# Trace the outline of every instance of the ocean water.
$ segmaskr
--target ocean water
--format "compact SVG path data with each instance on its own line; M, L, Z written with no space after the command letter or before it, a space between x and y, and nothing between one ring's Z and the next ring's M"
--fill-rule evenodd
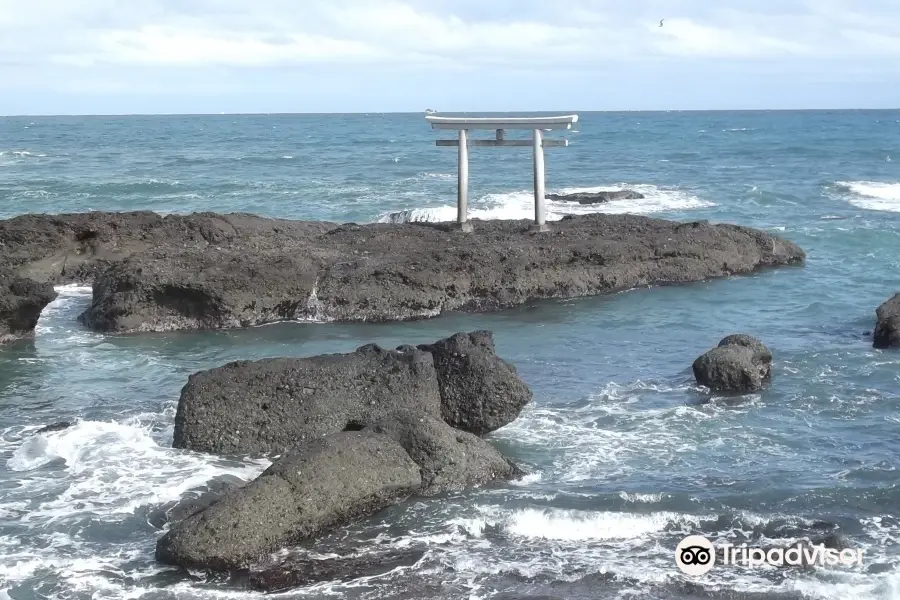
M609 297L546 302L488 315L449 315L423 322L396 324L283 324L238 331L114 337L87 332L74 319L90 301L90 288L66 285L41 317L35 341L0 349L0 599L219 599L263 597L237 582L210 579L154 564L159 508L218 477L252 478L266 467L265 461L229 460L171 449L173 418L180 389L192 372L234 360L347 351L368 342L390 345L431 341L457 331L493 329L500 354L515 364L536 395L519 420L489 438L530 473L520 482L427 501L414 500L328 537L314 547L322 552L346 542L359 549L427 545L421 562L380 577L294 590L278 597L356 599L671 598L900 599L900 353L871 349L874 309L900 286L900 111L823 111L819 112L586 113L568 136L571 146L547 151L548 191L636 188L647 198L593 207L549 203L551 218L594 210L743 224L776 232L808 251L807 265L678 287L639 289ZM421 115L328 115L0 118L0 214L147 209L161 212L244 211L280 217L371 223L403 210L411 221L454 218L456 151L433 146L440 133L429 129ZM690 532L718 541L769 546L832 531L866 552L863 566L796 569L717 567L706 577L689 579L674 567L674 545ZM692 385L692 360L732 331L756 334L774 351L774 377L767 391L737 399L708 396ZM531 156L528 148L471 150L470 215L479 219L530 217ZM60 420L76 420L74 427L40 435L34 430Z

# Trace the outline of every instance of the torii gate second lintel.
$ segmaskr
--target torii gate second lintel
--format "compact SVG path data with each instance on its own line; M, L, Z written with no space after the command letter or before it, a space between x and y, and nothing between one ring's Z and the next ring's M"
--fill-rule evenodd
M458 210L457 223L462 230L471 232L473 228L467 217L468 191L468 146L503 147L533 147L534 169L535 223L532 230L541 231L548 231L545 219L545 176L543 147L564 147L568 145L568 140L544 140L543 131L557 129L571 129L573 123L578 122L578 115L543 117L483 117L479 118L459 117L443 117L428 115L425 120L435 129L446 129L458 131L458 140L437 140L436 146L458 146ZM506 129L531 129L533 133L533 140L506 140L504 133ZM496 139L483 139L469 140L468 133L470 129L496 130Z

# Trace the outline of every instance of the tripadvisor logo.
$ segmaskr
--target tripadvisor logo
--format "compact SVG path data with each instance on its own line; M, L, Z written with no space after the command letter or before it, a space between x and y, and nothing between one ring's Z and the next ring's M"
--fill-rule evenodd
M771 549L753 548L746 545L721 544L716 547L705 537L695 535L684 538L675 549L675 564L686 574L694 576L704 575L710 571L717 562L723 565L729 565L756 568L766 566L805 566L809 565L822 566L862 566L864 549L849 549L839 550L825 547L824 544L815 545L800 543L787 548L775 548Z

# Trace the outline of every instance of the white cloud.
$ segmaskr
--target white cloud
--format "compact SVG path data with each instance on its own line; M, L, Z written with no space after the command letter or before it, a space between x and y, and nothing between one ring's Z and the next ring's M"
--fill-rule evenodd
M666 57L675 59L706 58L774 59L846 56L900 58L900 38L892 26L900 20L900 5L874 0L795 0L716 3L705 0L615 2L608 0L507 1L433 0L255 0L149 0L127 4L110 0L0 0L0 57L20 62L94 66L105 64L184 67L225 65L241 67L318 63L402 63L430 61L452 64L573 65ZM665 27L657 27L658 18L666 17Z
M499 0L0 0L0 112L190 111L275 110L392 110L431 106L478 110L570 106L632 109L637 107L782 106L834 104L860 106L892 103L900 83L900 2L893 0Z
M381 51L362 42L338 39L302 33L284 36L275 41L266 39L263 34L250 32L218 32L154 26L146 26L136 30L115 30L101 33L93 42L94 50L86 53L58 54L51 56L51 60L58 63L79 66L88 66L105 62L128 65L198 66L223 65L248 67L321 61L362 61L377 58Z

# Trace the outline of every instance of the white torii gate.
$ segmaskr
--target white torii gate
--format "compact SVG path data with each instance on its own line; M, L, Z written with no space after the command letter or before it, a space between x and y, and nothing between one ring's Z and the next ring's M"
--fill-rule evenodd
M467 219L468 189L468 146L505 147L533 147L534 173L535 222L531 229L537 231L548 231L545 219L545 176L543 147L564 147L568 145L568 140L544 140L543 131L558 129L571 129L573 123L577 122L578 115L543 117L444 117L427 115L426 120L435 129L458 130L458 140L436 140L436 146L458 146L458 209L457 224L463 231L472 232L472 225ZM504 133L506 129L533 129L533 140L506 140ZM496 139L469 139L467 132L472 129L496 130Z

